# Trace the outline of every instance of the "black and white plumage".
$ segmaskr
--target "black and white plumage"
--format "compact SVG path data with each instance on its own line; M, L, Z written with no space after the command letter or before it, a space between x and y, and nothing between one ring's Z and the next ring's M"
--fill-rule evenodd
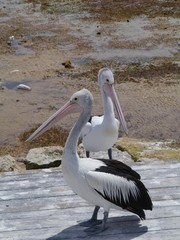
M128 131L126 124L122 111L114 86L114 78L113 74L111 70L107 68L103 68L99 70L98 77L98 81L100 88L101 95L103 104L104 115L95 116L91 116L88 122L86 123L81 132L81 139L84 147L86 151L86 156L89 157L91 151L93 152L104 151L108 150L109 159L112 159L112 147L118 139L119 124L120 122L126 135ZM115 108L117 115L118 120L115 117L114 108Z
M30 136L28 140L32 140L40 135L55 124L61 118L72 112L81 112L80 116L71 131L66 142L62 162L62 170L65 180L75 193L96 206L92 218L88 221L82 224L84 226L93 226L100 223L97 219L97 214L100 207L104 208L104 217L102 226L101 231L106 229L106 222L108 218L108 213L111 208L122 209L132 212L138 215L141 219L145 219L145 215L144 210L152 210L152 203L148 191L144 185L140 180L140 175L128 166L121 162L115 160L111 161L103 159L98 159L80 158L77 153L78 138L83 127L87 122L91 113L93 102L93 98L90 92L83 88L82 90L75 93L66 104L45 122Z
M114 160L112 165L111 161L103 159L99 159L106 165L94 170L98 173L99 177L99 178L103 178L101 174L105 176L106 174L110 174L112 179L112 180L103 190L103 192L99 192L104 198L116 205L121 207L123 209L127 210L136 214L142 219L145 219L145 214L143 210L144 209L148 210L152 203L150 198L148 194L147 195L147 190L143 184L140 180L140 175L135 171L131 168L119 161ZM118 183L122 186L119 189Z

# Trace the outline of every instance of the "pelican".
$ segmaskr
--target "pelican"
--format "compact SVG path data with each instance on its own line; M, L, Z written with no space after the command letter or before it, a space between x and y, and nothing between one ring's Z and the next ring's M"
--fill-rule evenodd
M118 138L118 134L119 124L121 122L124 132L128 135L128 131L124 117L114 88L114 78L113 74L111 70L107 68L103 68L99 70L98 77L98 81L100 88L102 99L104 112L104 116L91 116L89 120L82 129L80 138L81 138L84 147L86 151L86 156L89 157L90 155L90 151L95 152L108 150L109 159L112 159L112 147ZM114 109L115 107L115 111L116 109L118 119L115 118Z
M71 130L66 142L62 159L62 169L63 175L67 183L74 192L90 203L96 206L92 216L90 220L82 223L81 225L84 226L89 227L86 231L97 233L105 230L110 208L127 210L138 215L141 219L145 219L145 214L144 210L152 210L152 204L151 199L145 186L140 180L140 175L122 162L116 160L110 161L107 159L102 159L80 158L77 152L78 139L82 129L89 119L92 110L93 102L93 98L91 93L87 89L82 89L72 95L69 101L38 128L26 141L32 140L39 136L54 125L56 122L72 112L80 112L80 115L78 119ZM104 211L104 215L101 226L96 226L101 223L97 219L97 213L100 207L102 207Z

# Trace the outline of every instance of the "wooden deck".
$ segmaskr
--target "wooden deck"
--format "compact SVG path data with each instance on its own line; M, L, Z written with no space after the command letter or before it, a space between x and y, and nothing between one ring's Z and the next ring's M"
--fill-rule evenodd
M7 240L27 240L46 239L50 240L61 239L74 239L113 240L121 239L122 240L129 240L133 239L142 240L175 240L180 239L180 162L174 162L139 165L135 165L132 167L141 174L143 181L149 190L153 200L154 207L153 211L146 211L147 220L141 221L133 214L121 211L111 210L109 218L107 223L108 229L104 232L100 234L91 236L84 232L84 228L79 226L78 222L88 219L92 213L93 207L72 192L64 181L60 169L50 169L38 171L28 171L25 173L4 173L0 174L0 239ZM100 212L99 218L102 218L102 212Z

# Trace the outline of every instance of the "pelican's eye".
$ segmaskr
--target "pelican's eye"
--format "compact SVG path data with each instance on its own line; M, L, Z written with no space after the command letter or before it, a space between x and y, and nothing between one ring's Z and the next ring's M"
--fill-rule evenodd
M76 103L78 101L78 97L74 97L73 101L74 100Z
M105 79L107 80L105 81L109 83L109 79Z

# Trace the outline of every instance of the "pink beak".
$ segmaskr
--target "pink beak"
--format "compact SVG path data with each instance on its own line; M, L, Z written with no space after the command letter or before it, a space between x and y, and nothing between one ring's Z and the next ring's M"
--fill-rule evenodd
M79 106L79 105L74 102L68 101L65 105L56 112L47 120L25 141L30 141L36 138L45 132L49 129L56 123L61 119L70 113L77 112L79 112L81 110Z
M117 97L117 95L114 88L114 85L106 84L104 84L104 89L106 92L111 98L114 105L114 107L117 113L118 118L122 126L125 133L128 134L128 130L124 116L120 105L119 101Z

